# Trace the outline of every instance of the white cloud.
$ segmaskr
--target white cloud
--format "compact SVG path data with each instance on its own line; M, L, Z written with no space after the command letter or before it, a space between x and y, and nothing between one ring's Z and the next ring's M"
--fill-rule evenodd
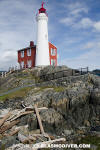
M66 17L59 20L61 21L58 21L66 26L68 26L72 28L81 29L91 29L91 31L100 32L100 21L94 21L90 18L86 17L88 18L84 18L84 17L80 19L75 17L73 17L69 16L71 17Z
M95 29L100 32L100 21L99 21L95 23L94 26Z
M16 66L17 64L17 53L14 51L10 49L6 49L4 53L2 53L2 56L0 60L0 69L3 70L8 69L10 67Z
M78 17L82 14L80 13L88 13L88 7L86 6L82 3L76 2L77 3L73 3L69 4L67 8L68 8L70 16L71 15L75 15L73 16Z
M30 2L29 2L25 0L7 0L5 1L0 1L0 11L1 9L0 18L0 53L2 54L0 60L0 69L2 68L6 69L10 67L8 66L16 65L17 63L17 50L20 50L18 49L23 48L29 45L29 43L32 39L34 41L36 38L36 23L35 19L36 13L38 10L37 0L30 0ZM6 11L5 9L6 7Z
M90 49L96 46L94 45L97 44L93 42L90 42L86 43L83 47L83 49Z
M88 49L86 50L90 49L95 51L96 49L100 49L100 43L99 39L95 41L92 41L88 42L82 46L82 49Z
M59 63L62 65L63 64L64 66L64 64L72 68L76 68L77 69L83 67L83 68L88 66L90 70L97 69L95 68L100 68L100 60L99 62L100 58L100 44L99 40L95 41L91 40L93 41L90 41L85 44L81 44L82 50L86 50L81 52L83 53L81 53L75 57L75 56L72 58L68 58L68 57L62 60L59 59Z
M87 8L83 8L79 7L81 8L76 8L76 9L71 11L70 14L73 15L77 16L81 14L79 13L85 12L83 13L88 13L88 9Z
M82 18L82 19L79 24L80 24L81 27L86 28L92 27L94 23L90 18Z
M74 18L70 17L67 17L62 19L59 21L67 26L73 25L74 21Z
M95 21L88 17L84 17L83 12L85 15L89 13L89 7L88 7L82 3L76 2L77 3L72 3L66 6L67 11L66 13L66 17L60 19L59 22L67 26L72 27L78 29L84 28L85 29L92 28L94 30L95 28L95 31L99 31L100 33L100 21Z
M62 23L67 26L75 27L79 26L78 27L81 25L84 27L89 25L93 22L88 18L83 18L83 14L87 14L89 10L89 8L85 5L83 3L75 2L77 3L72 3L66 6L66 11L67 9L66 13L66 17L62 18L61 18L59 22Z
M76 68L77 69L83 67L81 68L88 67L89 67L90 70L97 69L95 68L100 68L100 61L99 60L100 56L99 49L97 50L95 50L88 52L85 53L80 55L80 56L68 59L66 58L67 59L63 59L63 61L60 61L60 65L66 65L72 68Z

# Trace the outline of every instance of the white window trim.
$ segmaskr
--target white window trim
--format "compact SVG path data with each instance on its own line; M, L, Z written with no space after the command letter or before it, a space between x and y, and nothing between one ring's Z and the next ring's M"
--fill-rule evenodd
M31 48L27 50L27 56L31 56Z
M51 48L51 55L54 56L56 55L56 49Z
M21 51L21 58L25 57L24 56L24 51Z
M27 64L28 68L31 68L32 66L32 60L27 60Z
M51 66L55 66L56 64L56 60L55 59L51 59Z
M23 67L24 69L24 61L21 61L21 65L20 63L22 69Z

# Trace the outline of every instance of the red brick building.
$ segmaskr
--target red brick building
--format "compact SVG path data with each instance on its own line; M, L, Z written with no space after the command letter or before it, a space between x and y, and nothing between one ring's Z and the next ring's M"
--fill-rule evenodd
M30 44L30 46L22 49L18 50L18 63L20 64L20 68L31 68L35 67L35 63L36 53L36 44L35 46L33 41L31 41ZM54 45L49 42L49 51L50 61L50 65L57 66L57 49Z

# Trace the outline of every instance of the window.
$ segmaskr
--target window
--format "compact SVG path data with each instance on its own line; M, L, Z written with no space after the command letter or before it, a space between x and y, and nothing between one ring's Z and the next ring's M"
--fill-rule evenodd
M27 61L28 68L32 67L32 61L30 60Z
M27 52L27 56L31 56L31 49L28 49Z
M51 59L51 65L53 66L57 65L55 63L55 59Z
M54 56L56 55L56 50L52 48L51 49L51 55Z
M24 61L22 61L20 65L21 65L21 68L24 68Z
M21 51L21 56L23 59L24 55L24 51Z

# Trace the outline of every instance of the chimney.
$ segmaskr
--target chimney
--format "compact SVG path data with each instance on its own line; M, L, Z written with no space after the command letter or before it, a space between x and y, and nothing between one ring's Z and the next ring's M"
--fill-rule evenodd
M32 41L30 41L30 47L33 47L34 46L34 42Z

